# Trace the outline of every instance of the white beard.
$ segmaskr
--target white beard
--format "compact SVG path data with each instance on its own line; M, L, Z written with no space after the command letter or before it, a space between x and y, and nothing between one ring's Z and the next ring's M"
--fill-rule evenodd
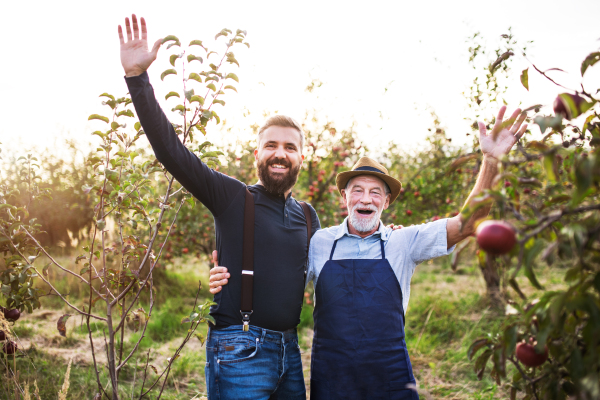
M349 216L349 222L352 226L355 229L359 232L369 232L377 227L380 220L380 216L381 212L372 204L367 206L363 205L359 202L353 207ZM371 218L367 219L361 218L357 218L355 211L360 208L362 210L373 210Z

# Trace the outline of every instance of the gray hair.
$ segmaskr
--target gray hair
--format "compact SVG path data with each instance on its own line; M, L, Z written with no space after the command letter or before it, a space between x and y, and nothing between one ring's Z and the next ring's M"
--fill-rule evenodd
M391 194L391 191L387 183L382 179L375 176L375 177L383 182L384 186L385 195ZM357 175L348 180L348 181L345 188L346 192L350 186L351 182L356 178L365 175ZM374 175L370 175L368 176L372 176Z

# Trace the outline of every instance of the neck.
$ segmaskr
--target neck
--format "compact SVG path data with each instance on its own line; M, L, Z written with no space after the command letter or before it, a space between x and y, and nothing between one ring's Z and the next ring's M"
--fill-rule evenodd
M291 187L290 189L288 189L284 194L284 196L287 200L288 195L291 193L292 189ZM264 184L262 183L260 179L258 179L257 184L263 186L264 188Z
M375 228L370 231L366 232L361 232L355 229L352 225L348 218L348 230L350 234L356 235L362 238L368 237L369 236L373 234L378 230L379 226L379 224L377 224Z

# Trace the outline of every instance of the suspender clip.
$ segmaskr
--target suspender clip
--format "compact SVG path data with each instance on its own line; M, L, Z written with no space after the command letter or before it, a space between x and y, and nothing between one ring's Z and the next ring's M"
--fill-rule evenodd
M242 316L243 326L243 331L247 332L249 329L250 316L252 315L253 311L246 312L242 311L240 311Z

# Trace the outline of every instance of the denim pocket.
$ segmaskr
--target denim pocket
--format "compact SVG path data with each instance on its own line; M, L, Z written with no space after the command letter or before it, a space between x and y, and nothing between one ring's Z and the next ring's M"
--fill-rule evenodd
M219 340L218 349L217 363L222 364L229 364L241 362L253 358L256 354L258 350L259 338L233 338L235 339Z

